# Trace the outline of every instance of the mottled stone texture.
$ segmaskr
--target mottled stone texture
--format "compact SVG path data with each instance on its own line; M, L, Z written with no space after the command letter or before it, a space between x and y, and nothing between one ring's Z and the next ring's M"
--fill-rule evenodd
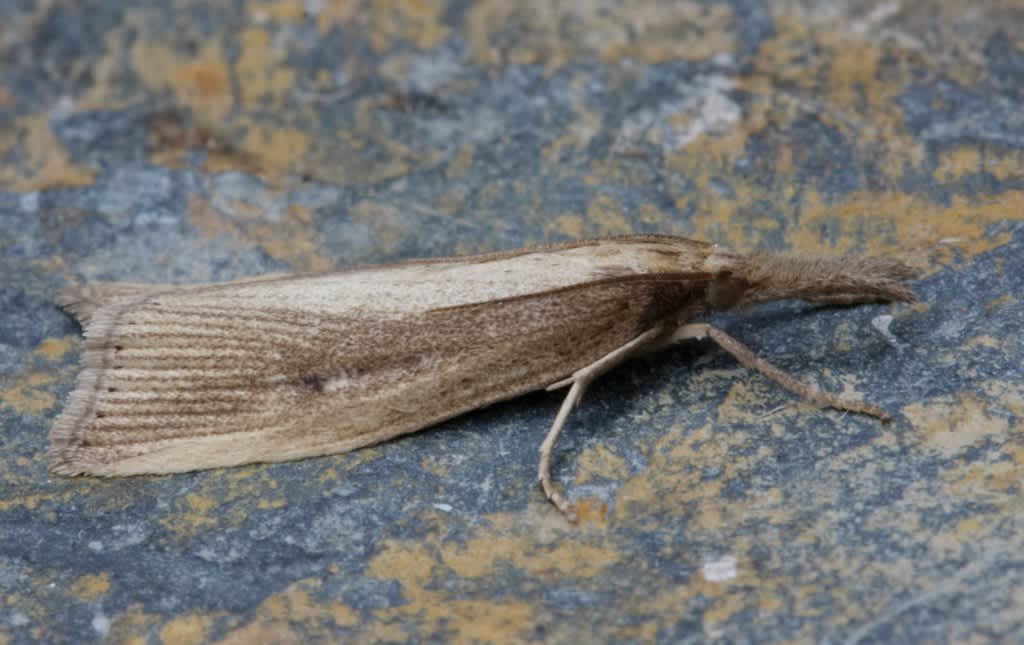
M1024 10L1015 2L603 2L234 1L229 2L0 1L0 642L304 642L312 640L506 642L988 641L1018 637L1024 621L1024 387L1021 332L1024 315ZM718 319L767 358L830 389L860 394L895 413L893 424L810 408L707 345L685 347L618 368L592 390L558 446L554 471L585 519L571 527L542 499L534 483L537 448L560 400L557 395L531 395L372 449L295 463L108 481L50 477L45 467L47 432L79 370L81 329L51 304L57 288L73 279L194 282L494 249L592 236L652 231L682 234L737 246L903 255L924 269L918 305L820 309L787 302ZM892 315L887 337L871 323Z

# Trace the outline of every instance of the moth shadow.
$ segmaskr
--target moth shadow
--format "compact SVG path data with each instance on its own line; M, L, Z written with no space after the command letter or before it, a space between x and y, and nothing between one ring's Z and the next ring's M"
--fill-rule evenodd
M710 322L725 329L730 326L739 327L754 327L763 328L769 331L777 327L790 328L795 324L799 324L806 319L817 320L829 320L842 313L871 306L863 304L819 304L796 301L781 301L754 305L724 312L717 312L708 318Z

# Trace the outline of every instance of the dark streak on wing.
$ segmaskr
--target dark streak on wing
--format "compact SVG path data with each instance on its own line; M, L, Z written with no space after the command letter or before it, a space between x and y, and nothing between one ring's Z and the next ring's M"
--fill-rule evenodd
M313 373L306 373L301 378L301 385L307 390L313 393L319 393L323 392L325 381L324 377Z
M477 303L469 303L435 308L428 311L427 315L454 310L483 307L520 301L524 301L574 292L579 292L610 285L641 284L678 284L691 283L695 285L709 283L714 275L708 272L664 272L662 273L616 275L542 291L528 293Z

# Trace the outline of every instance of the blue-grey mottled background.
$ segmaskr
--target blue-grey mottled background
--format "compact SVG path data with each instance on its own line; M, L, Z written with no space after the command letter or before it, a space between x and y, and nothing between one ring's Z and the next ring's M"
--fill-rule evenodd
M1024 387L1021 338L1024 310L1024 3L951 0L849 2L729 1L424 2L412 0L161 2L0 0L0 645L40 642L228 643L325 641L582 642L981 642L1018 639L1024 619ZM554 470L585 520L572 528L544 501L534 484L537 448L559 403L558 395L531 395L372 449L295 463L112 481L52 478L46 471L47 433L79 371L81 329L52 304L55 291L69 280L202 281L504 248L602 235L652 231L682 234L736 246L904 256L923 269L919 305L820 309L789 302L718 319L767 358L829 389L862 395L895 413L893 424L811 408L702 344L629 363L595 386L558 445ZM892 315L887 337L872 324Z

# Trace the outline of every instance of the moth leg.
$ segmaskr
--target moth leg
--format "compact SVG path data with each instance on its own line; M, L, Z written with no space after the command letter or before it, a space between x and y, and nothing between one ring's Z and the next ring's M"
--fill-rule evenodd
M645 346L664 334L663 328L655 327L645 332L591 364L576 371L568 378L548 386L548 391L571 385L571 386L548 433L540 447L540 460L538 470L538 478L545 494L551 503L573 523L576 519L575 514L572 510L569 503L557 489L551 479L550 468L552 449L565 424L570 413L577 406L590 383L617 365L643 350Z
M892 420L889 414L879 407L862 401L820 391L814 386L804 382L785 372L758 356L741 342L724 331L711 325L702 323L685 324L672 333L669 342L678 342L683 340L710 338L743 365L759 372L795 394L819 406L833 408L873 416L885 422Z

